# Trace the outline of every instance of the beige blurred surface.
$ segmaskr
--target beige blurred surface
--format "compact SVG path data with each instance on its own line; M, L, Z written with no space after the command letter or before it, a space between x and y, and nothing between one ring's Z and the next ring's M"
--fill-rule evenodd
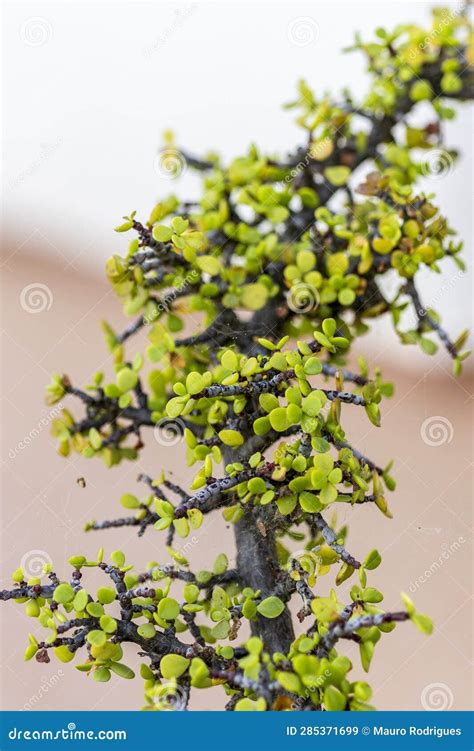
M452 709L469 709L472 705L471 610L472 386L467 375L456 381L451 377L449 360L442 354L436 358L427 358L424 371L396 371L392 365L384 372L387 379L396 381L396 395L384 403L382 429L375 429L355 408L344 407L346 428L353 444L382 464L394 457L398 488L388 499L395 518L389 521L373 507L341 508L338 519L350 522L349 548L359 559L375 546L382 552L383 565L370 575L370 583L385 591L385 607L399 609L401 589L411 593L419 609L433 617L436 631L430 638L423 636L409 624L400 624L392 634L384 636L378 646L369 677L379 709L422 709L422 695L433 696L433 684L444 684L440 690ZM119 302L103 281L86 275L74 266L74 253L58 245L47 264L34 254L38 239L34 237L20 247L10 240L4 254L3 297L2 469L3 473L1 587L10 587L10 574L22 560L52 559L60 577L68 574L67 558L74 554L94 555L102 544L107 552L119 548L125 550L128 559L142 569L149 560L166 560L163 535L150 528L141 540L129 529L84 534L85 521L120 516L119 498L123 492L141 492L135 480L140 470L156 476L162 466L172 470L175 478L185 485L194 471L184 465L182 445L163 449L150 434L139 461L108 470L97 460L57 457L49 429L52 409L44 406L44 387L53 371L65 372L80 386L98 367L111 368L98 322L103 317L119 328L123 323ZM22 661L28 630L39 634L42 628L24 614L22 605L2 603L1 705L5 709L134 709L142 706L142 679L126 683L115 677L107 685L95 683L69 666L53 660L48 665ZM187 553L194 566L206 567L224 549L233 560L232 532L216 513L188 540ZM49 309L35 313L25 310L26 286L46 284ZM193 708L211 709L223 707L222 691L214 689L196 693ZM354 660L353 676L363 677L356 646L348 642L340 648ZM400 346L393 340L380 341L380 366L387 348ZM129 665L139 664L134 649L130 649ZM87 573L88 582L99 582L98 572ZM330 587L330 580L319 580L322 594ZM136 341L127 347L132 354L139 348ZM76 484L79 477L86 478L85 489ZM77 405L70 399L68 405L79 415Z

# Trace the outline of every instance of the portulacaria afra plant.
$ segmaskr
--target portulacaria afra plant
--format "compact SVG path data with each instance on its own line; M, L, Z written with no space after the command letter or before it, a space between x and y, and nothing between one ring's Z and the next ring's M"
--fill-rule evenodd
M15 600L45 628L41 641L32 635L24 657L47 663L52 655L101 681L135 676L123 662L122 643L133 643L142 657L147 709L186 709L191 690L221 685L229 710L358 710L371 708L371 690L367 682L351 679L351 661L344 654L344 639L358 643L363 669L368 670L377 642L400 622L409 620L429 635L432 624L403 594L401 607L382 609L383 594L370 585L370 573L382 562L371 533L347 547L347 529L336 522L339 504L372 504L390 519L387 492L396 489L389 467L363 455L342 427L344 410L363 410L376 430L380 423L380 403L393 389L360 357L352 372L348 357L353 341L368 330L370 319L388 314L401 341L434 355L440 340L460 372L465 334L451 340L435 311L423 304L417 284L418 272L461 266L459 242L431 196L418 192L417 179L452 163L455 155L442 142L442 122L455 116L452 102L472 99L473 85L468 22L463 14L439 10L428 30L405 24L391 33L378 29L375 41L354 44L366 57L372 84L365 99L358 104L347 91L334 99L300 82L294 108L303 132L302 144L284 160L265 155L255 146L225 167L215 155L199 160L169 144L161 156L166 169L194 168L203 174L201 197L188 203L170 195L155 206L146 222L131 214L116 231L133 235L125 256L115 255L107 262L107 275L132 323L120 334L104 326L114 368L111 380L99 371L82 390L67 375L55 375L47 391L50 405L70 395L82 404L81 416L64 410L53 426L61 455L101 456L108 467L137 457L149 431L173 431L185 440L187 463L197 468L191 487L180 487L159 467L151 466L138 495L126 493L120 499L129 516L87 524L89 530L129 527L156 535L157 560L137 569L120 550L92 561L79 554L69 558L70 576L46 565L43 577L26 580L21 568L13 573L14 587L1 593L2 600ZM210 514L221 514L235 529L236 565L230 569L225 551L204 570L193 572L175 540L199 528ZM89 567L101 568L105 584L95 592L86 582ZM391 297L383 294L379 280L389 272L399 280ZM147 331L146 353L133 352L134 335ZM337 585L351 578L350 601L341 601ZM187 318L198 329L183 331Z

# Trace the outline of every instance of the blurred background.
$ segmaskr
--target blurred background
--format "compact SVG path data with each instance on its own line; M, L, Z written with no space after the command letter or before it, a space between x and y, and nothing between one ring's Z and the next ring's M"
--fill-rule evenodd
M95 555L101 543L108 552L120 548L139 568L164 554L163 537L151 528L142 539L126 529L85 535L85 521L119 516L122 492L143 493L135 480L140 471L156 475L163 465L184 487L194 473L183 461L183 446L163 447L151 437L139 460L108 471L97 461L56 457L49 431L55 408L44 407L44 388L53 371L67 372L77 384L84 384L97 368L111 369L98 321L105 318L116 328L124 327L120 304L104 280L103 265L110 253L123 251L127 241L112 230L132 209L145 218L157 199L171 192L188 197L197 194L199 181L189 170L176 182L156 166L164 129L173 129L179 144L198 154L211 148L230 158L246 149L250 141L283 156L296 145L299 134L291 115L280 107L293 97L297 80L303 76L319 92L350 87L357 98L367 87L362 56L341 54L358 29L367 38L376 26L428 21L430 3L380 2L374 3L117 3L12 3L4 6L4 53L9 65L4 75L2 295L2 538L1 587L10 587L10 573L22 562L28 571L51 559L61 576L67 573L66 559L73 554ZM472 706L470 634L471 630L472 368L469 362L461 379L452 378L450 360L442 350L433 359L400 345L386 322L380 320L358 348L397 385L394 397L384 404L382 428L378 430L347 408L347 430L356 445L383 465L393 458L398 485L389 500L395 518L389 521L373 508L343 509L337 518L350 523L350 549L362 555L376 545L382 554L384 564L372 574L371 584L384 590L386 607L398 609L403 589L435 620L435 633L429 638L402 624L378 646L369 678L379 709L468 709ZM130 709L142 706L141 681L98 684L53 659L49 665L22 662L27 633L37 625L24 615L22 606L10 603L2 607L1 704L4 709ZM446 261L443 278L427 274L422 287L424 300L435 301L446 328L454 335L472 322L471 274L472 258L472 109L463 106L456 121L446 124L446 145L460 149L461 159L439 179L426 178L423 190L433 192L450 221L466 241L464 256L470 270L462 276ZM186 554L197 568L208 566L223 549L233 556L232 532L217 514L188 540ZM224 704L219 688L196 694L192 708L217 709ZM355 644L343 647L354 662L354 677L363 677ZM140 348L139 338L128 346L132 354ZM132 649L126 663L139 664Z

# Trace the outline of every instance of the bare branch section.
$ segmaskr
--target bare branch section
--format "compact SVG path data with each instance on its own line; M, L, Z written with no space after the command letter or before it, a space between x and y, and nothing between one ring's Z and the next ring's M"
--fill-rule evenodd
M426 325L427 326L437 333L438 337L444 345L447 351L454 360L458 354L457 348L441 325L430 316L421 301L420 297L413 280L410 280L406 286L407 293L412 300L420 326Z
M321 532L326 542L341 558L344 562L356 569L360 568L361 564L337 541L337 535L328 525L320 514L317 514L315 520L315 525Z

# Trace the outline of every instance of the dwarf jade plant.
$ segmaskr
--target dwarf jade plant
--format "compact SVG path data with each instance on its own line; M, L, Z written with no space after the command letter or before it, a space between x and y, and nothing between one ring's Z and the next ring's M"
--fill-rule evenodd
M64 409L53 430L63 457L76 450L84 457L100 456L108 467L138 457L147 431L157 440L160 463L166 463L166 444L185 443L187 463L197 469L190 487L183 488L158 466L141 476L146 492L122 495L121 502L130 515L87 524L87 530L127 527L156 536L157 559L137 570L119 550L91 561L78 553L68 560L73 572L66 580L46 565L43 578L28 579L20 568L13 573L14 589L1 592L1 600L16 599L46 632L31 636L24 658L48 663L51 655L100 681L134 678L134 671L123 663L123 644L132 643L144 659L140 672L145 684L146 709L185 709L192 690L221 685L228 710L370 710L371 689L365 681L351 677L352 663L344 653L344 639L357 643L363 670L368 670L377 642L399 622L409 620L429 635L432 623L402 594L402 609L382 610L383 594L370 584L371 572L382 563L370 532L348 551L345 526L337 525L339 504L369 505L391 518L386 492L395 490L390 464L384 467L363 455L343 429L343 411L362 410L376 430L380 423L380 403L393 389L362 357L348 370L352 342L368 331L370 319L388 314L401 341L434 354L438 337L460 372L465 332L453 341L441 326L439 315L419 299L418 273L461 265L459 243L431 196L417 191L417 180L452 162L455 154L442 145L442 123L456 114L450 103L473 98L472 53L465 14L437 10L430 29L403 24L390 33L379 28L374 42L356 41L355 48L366 56L372 83L365 99L357 104L347 91L334 100L300 82L294 108L304 143L284 160L265 155L255 146L225 167L215 154L198 160L168 144L161 157L167 169L181 171L186 165L202 173L202 194L188 202L171 195L156 205L145 223L131 213L116 231L133 235L125 256L115 255L107 261L107 276L133 322L120 333L103 324L115 371L111 380L99 371L82 390L65 375L55 375L47 391L50 405L72 395L83 405L80 418ZM225 550L204 571L191 571L185 539L217 513L235 530L236 555ZM87 583L87 569L101 568L105 583L96 591ZM384 293L383 276L391 273L393 293Z

